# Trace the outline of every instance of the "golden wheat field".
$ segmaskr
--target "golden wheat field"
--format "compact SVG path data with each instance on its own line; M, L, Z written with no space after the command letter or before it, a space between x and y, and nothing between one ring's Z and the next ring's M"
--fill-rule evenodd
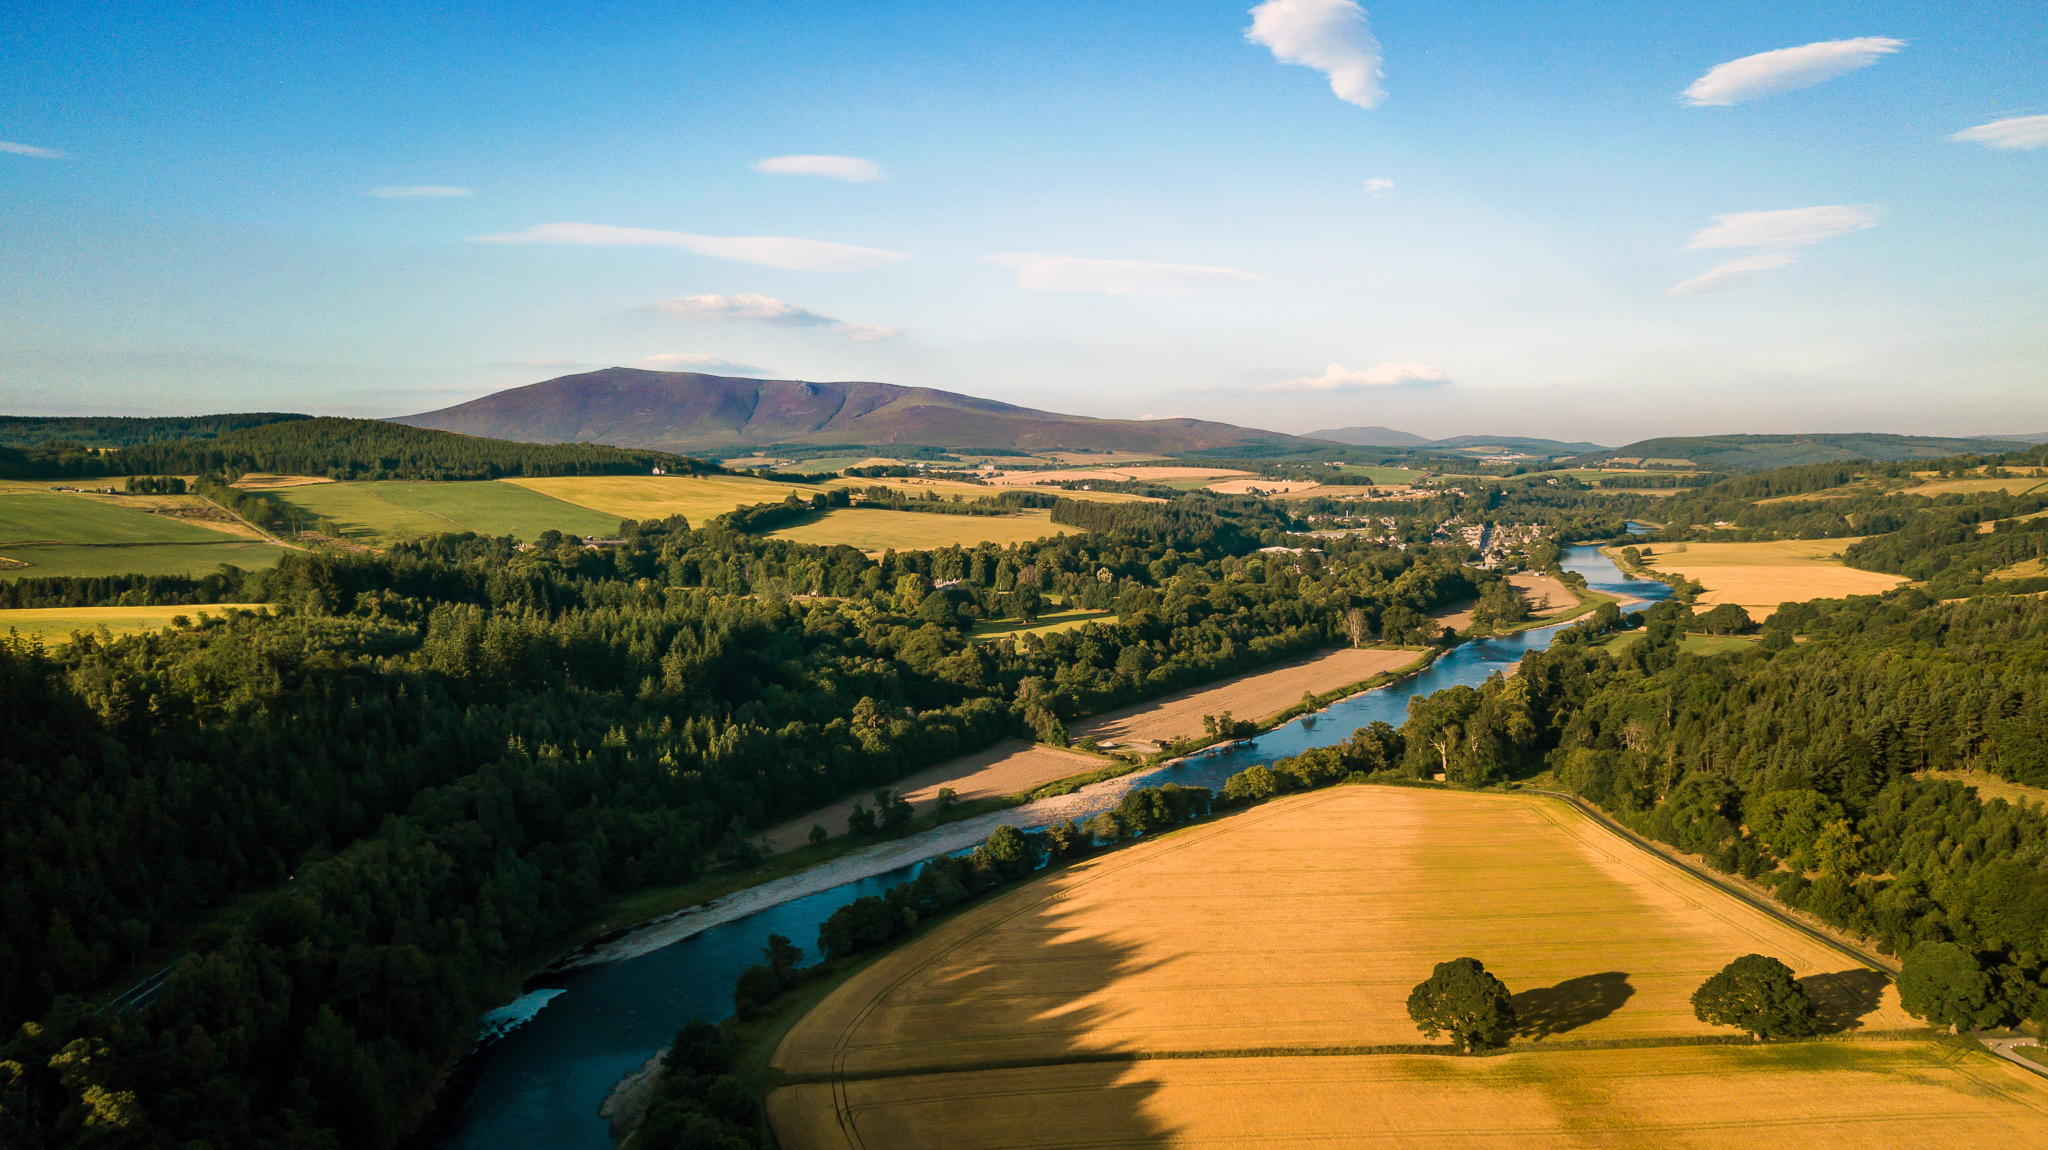
M1562 802L1539 796L1346 787L1288 798L1161 836L1042 877L969 910L859 971L794 1026L775 1053L775 1067L798 1080L769 1102L783 1147L1231 1144L1437 1144L1461 1130L1508 1145L1847 1145L1850 1138L1911 1145L1920 1128L1891 1130L1896 1115L1925 1115L1950 1124L1947 1137L1998 1136L2048 1119L2048 1089L2000 1063L1921 1040L1802 1044L1755 1050L1653 1045L1728 1032L1696 1021L1688 996L1727 961L1757 951L1793 966L1837 1033L1921 1033L1879 973L1615 837ZM1404 999L1437 961L1477 956L1512 989L1523 1028L1507 1056L1478 1060L1419 1055ZM1556 1049L1585 1039L1650 1042L1641 1049Z
M849 545L876 556L891 548L899 550L926 549L954 546L972 547L985 542L1003 546L1045 538L1067 531L1080 534L1080 528L1066 528L1052 524L1049 511L1027 510L1005 515L989 516L952 515L867 508L836 508L785 528L768 531L769 537L822 546Z
M233 610L257 610L261 604L226 603L180 606L130 606L8 609L0 611L0 636L14 631L24 637L41 637L44 642L52 645L68 641L74 632L95 633L104 626L114 637L170 626L179 615L195 621L202 613L217 615Z
M890 488L907 498L922 498L928 492L933 492L950 501L955 495L967 502L1002 495L1002 488L948 480L895 477L878 478L844 478L825 481L827 487L849 488L858 491L877 486ZM1085 501L1119 503L1164 502L1155 498L1127 493L1062 489L1054 494Z
M1699 581L1707 590L1698 600L1700 610L1724 603L1740 604L1757 620L1774 612L1779 603L1881 593L1906 581L1903 577L1847 567L1834 557L1859 539L1858 538L1734 543L1692 543L1655 546L1643 562L1659 571L1676 573Z

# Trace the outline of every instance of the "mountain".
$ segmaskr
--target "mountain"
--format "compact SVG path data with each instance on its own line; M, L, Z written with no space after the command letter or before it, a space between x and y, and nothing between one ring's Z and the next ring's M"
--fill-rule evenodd
M1576 454L1606 450L1603 446L1589 442L1569 443L1539 438L1467 435L1431 441L1426 446L1456 448L1468 450L1485 447L1503 447L1531 453L1564 454Z
M1571 461L1583 465L1614 460L1688 461L1705 470L1746 471L1856 459L1903 461L1967 454L1995 454L2017 450L2016 442L1987 438L1949 438L1867 433L1823 433L1796 435L1737 435L1656 438L1587 454Z
M870 382L825 383L651 371L614 367L518 387L441 410L396 418L391 422L493 438L545 443L584 442L695 453L751 445L902 445L987 449L1169 452L1304 441L1294 436L1193 419L1105 420L1046 412L938 390Z
M1305 438L1325 440L1355 446L1386 447L1433 447L1454 449L1470 455L1475 448L1496 447L1534 454L1576 454L1604 450L1601 445L1588 442L1571 443L1526 437L1469 435L1431 440L1409 433L1378 426L1331 429L1307 433Z
M1425 446L1429 441L1414 434L1378 426L1363 426L1313 431L1305 434L1304 438L1324 440L1354 446L1383 447Z

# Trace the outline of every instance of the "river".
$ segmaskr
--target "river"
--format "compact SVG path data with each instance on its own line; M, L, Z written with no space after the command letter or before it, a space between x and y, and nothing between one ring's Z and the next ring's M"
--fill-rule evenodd
M1205 751L1164 767L1087 787L1075 793L940 828L844 858L752 892L754 902L772 902L780 889L792 897L694 929L686 919L674 942L618 951L634 957L534 979L521 999L481 1020L482 1044L466 1065L463 1079L473 1084L439 1145L457 1150L608 1150L612 1141L597 1109L618 1079L638 1068L694 1016L716 1021L731 1013L731 989L740 970L760 960L767 934L787 935L813 958L817 927L836 908L914 877L921 860L972 845L1001 822L1027 829L1108 809L1133 787L1174 782L1220 789L1224 779L1247 766L1337 742L1376 719L1400 725L1410 697L1461 684L1475 686L1549 643L1558 626L1502 638L1477 640L1454 647L1421 673L1385 688L1362 693L1246 741ZM1663 599L1670 589L1658 581L1629 579L1591 545L1570 547L1561 565L1584 576L1593 590L1644 600ZM858 872L865 858L867 870L899 861L905 865L826 886L835 872Z

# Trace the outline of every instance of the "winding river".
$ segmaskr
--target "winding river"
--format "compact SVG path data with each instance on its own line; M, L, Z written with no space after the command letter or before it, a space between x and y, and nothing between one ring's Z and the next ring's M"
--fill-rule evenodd
M869 849L725 901L724 912L687 916L633 944L610 948L594 964L531 980L522 998L482 1019L479 1045L459 1077L470 1087L438 1145L456 1150L608 1150L612 1141L597 1109L617 1080L638 1068L693 1017L717 1020L731 1013L731 989L739 971L758 961L766 935L778 932L809 948L820 923L840 906L912 878L922 860L970 846L1002 822L1028 829L1113 807L1131 788L1172 782L1220 789L1223 779L1250 765L1341 741L1374 719L1400 725L1410 697L1461 684L1475 686L1549 643L1558 626L1461 644L1411 679L1346 699L1247 741L1212 749L1158 769L1100 783L1069 795L962 822ZM1585 576L1593 590L1644 600L1664 598L1670 589L1660 582L1629 579L1591 545L1569 548L1562 566Z

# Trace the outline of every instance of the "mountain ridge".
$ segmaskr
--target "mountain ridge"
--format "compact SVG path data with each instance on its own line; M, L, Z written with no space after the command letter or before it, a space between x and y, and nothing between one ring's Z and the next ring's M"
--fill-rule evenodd
M1307 442L1296 436L1194 419L1108 420L1050 412L934 389L864 381L828 382L759 379L614 367L560 377L498 392L462 404L390 420L404 425L528 442L584 442L681 452L772 445L903 445L1056 450L1188 451L1256 444Z

